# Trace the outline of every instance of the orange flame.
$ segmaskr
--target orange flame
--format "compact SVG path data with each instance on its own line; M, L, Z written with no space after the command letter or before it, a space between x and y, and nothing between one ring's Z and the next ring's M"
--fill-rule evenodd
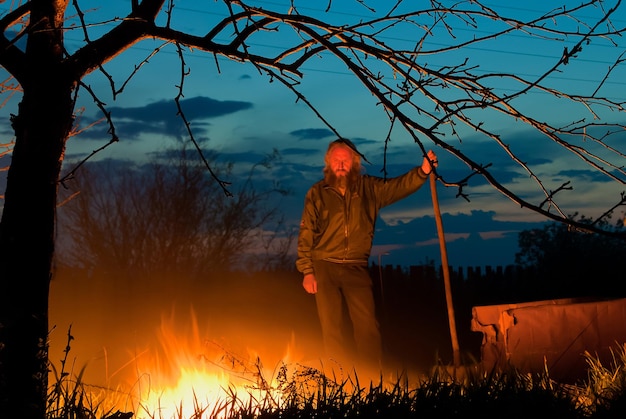
M145 352L136 359L138 378L134 384L136 398L139 402L136 410L141 410L151 418L168 418L219 417L218 410L226 417L226 408L234 402L243 403L241 396L256 397L265 397L272 392L276 392L275 370L263 368L260 362L261 356L248 348L245 356L236 354L221 344L202 337L196 316L192 310L191 321L187 323L187 330L183 327L177 327L174 317L163 318L158 334L159 350L155 353ZM288 362L294 338L292 338L279 362L284 366ZM276 401L281 398L272 394L272 400ZM270 359L277 354L267 354Z

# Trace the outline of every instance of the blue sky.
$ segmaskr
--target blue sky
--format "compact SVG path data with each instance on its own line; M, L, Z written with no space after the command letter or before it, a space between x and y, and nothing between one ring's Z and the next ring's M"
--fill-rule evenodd
M185 97L182 103L197 138L204 140L203 146L217 152L220 159L233 161L242 172L276 148L282 157L266 181L276 180L293 192L280 203L291 225L297 226L306 189L320 178L325 147L335 136L290 91L248 65L217 58L198 51L186 51L185 60L190 72L185 81ZM98 158L141 159L184 136L173 100L180 82L180 66L174 47L167 46L147 63L114 100L108 79L98 72L84 80L107 103L121 141L99 154ZM476 177L464 192L469 193L469 202L457 196L456 188L437 187L449 249L449 261L452 265L469 266L508 264L514 261L518 231L538 226L546 220L512 202ZM323 55L304 66L305 75L299 88L343 136L352 139L372 164L365 165L367 174L380 175L384 162L384 140L390 125L387 117L368 91L338 62ZM625 185L593 172L577 158L550 143L525 124L485 111L474 114L503 138L541 176L547 189L557 188L564 180L571 179L574 190L563 195L562 208L566 214L578 212L594 218L617 201ZM372 257L383 254L385 263L409 265L440 259L430 191L428 185L412 196L383 210L377 231ZM572 45L573 39L530 38L522 34L514 34L460 51L425 54L424 59L432 67L457 64L467 59L483 73L506 72L534 79L556 64L564 47ZM545 82L554 87L581 94L591 94L605 73L625 50L623 41L618 45L600 40L589 45L571 63ZM446 137L477 162L492 165L495 177L529 201L538 204L544 197L499 146L475 132L460 128L461 141ZM561 126L580 117L590 117L581 104L567 104L545 93L528 93L515 103L520 109ZM175 28L203 35L226 12L220 2L177 1L172 23ZM422 161L421 151L406 134L396 129L388 146L387 174L397 176ZM330 13L322 13L327 3L296 2L301 13L310 13L337 23L369 18L370 12L357 1L333 1ZM159 42L145 41L104 66L120 85ZM79 158L108 142L104 123L68 141L67 160ZM79 1L89 21L98 21L126 15L130 1L115 0L102 7L98 1ZM538 16L563 5L554 1L527 1L520 5L503 7L485 3L512 17L522 20ZM456 181L470 174L466 166L444 150L435 148L440 160L440 173L447 181ZM275 54L289 44L292 35L268 33L250 44L255 51ZM626 98L625 69L617 69L599 94L620 102ZM79 100L82 126L102 117L84 90ZM456 42L493 31L492 24L474 28L455 21ZM399 30L389 35L388 42L409 46L421 32L416 27L411 31ZM438 49L454 41L442 30L426 44L426 50ZM252 2L269 9L283 12L289 9L289 0ZM67 32L68 50L82 46L81 30ZM520 86L495 79L491 84L502 91L512 91ZM613 22L619 28L626 26L626 6L622 6ZM607 122L624 122L623 111L600 115ZM16 110L10 107L1 110L5 135L9 135L8 114ZM92 40L112 25L101 25L89 30ZM367 3L382 11L394 2L375 1ZM624 153L623 137L609 140ZM588 11L580 17L591 19L601 12ZM561 22L560 28L575 24ZM228 179L237 185L238 178Z

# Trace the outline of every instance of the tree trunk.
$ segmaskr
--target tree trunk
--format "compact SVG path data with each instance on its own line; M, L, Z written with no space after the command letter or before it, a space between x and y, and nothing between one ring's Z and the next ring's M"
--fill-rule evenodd
M0 417L43 418L47 389L47 370L48 298L54 248L54 233L57 186L65 143L70 131L73 109L70 97L71 89L66 82L64 89L54 88L25 90L18 116L13 121L16 137L16 141L8 176L4 210L0 226L0 265L2 272L0 279L0 370Z
M48 7L39 13L31 9L31 25L28 37L25 72L18 77L24 92L17 115L12 117L12 124L16 135L11 164L7 177L4 207L0 226L0 418L44 419L46 412L48 364L48 298L53 256L57 186L66 143L72 128L74 103L72 94L75 84L62 66L62 34L59 29L59 17L48 1Z

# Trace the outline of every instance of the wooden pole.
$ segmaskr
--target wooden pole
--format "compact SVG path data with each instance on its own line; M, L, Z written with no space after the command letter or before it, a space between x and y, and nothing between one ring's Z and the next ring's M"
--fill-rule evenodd
M456 369L460 367L460 352L457 335L454 309L452 297L449 267L442 220L436 188L436 178L434 172L430 172L430 185L434 211L437 227L439 242L444 280L445 292L451 339L452 343L454 367L456 374Z

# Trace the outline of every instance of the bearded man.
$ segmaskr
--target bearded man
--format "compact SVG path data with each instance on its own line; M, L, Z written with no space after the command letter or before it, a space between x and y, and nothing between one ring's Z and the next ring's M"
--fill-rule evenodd
M380 371L382 364L382 345L368 265L374 233L375 223L380 209L412 194L424 184L433 167L437 167L437 158L433 151L428 152L421 165L398 177L387 179L362 174L361 154L350 140L340 138L330 143L325 156L324 179L314 184L306 194L298 239L298 253L296 267L303 275L303 287L309 294L315 294L316 304L326 356L343 363L349 363ZM350 342L343 332L343 304L344 300L351 321L356 354L351 354L348 350Z

